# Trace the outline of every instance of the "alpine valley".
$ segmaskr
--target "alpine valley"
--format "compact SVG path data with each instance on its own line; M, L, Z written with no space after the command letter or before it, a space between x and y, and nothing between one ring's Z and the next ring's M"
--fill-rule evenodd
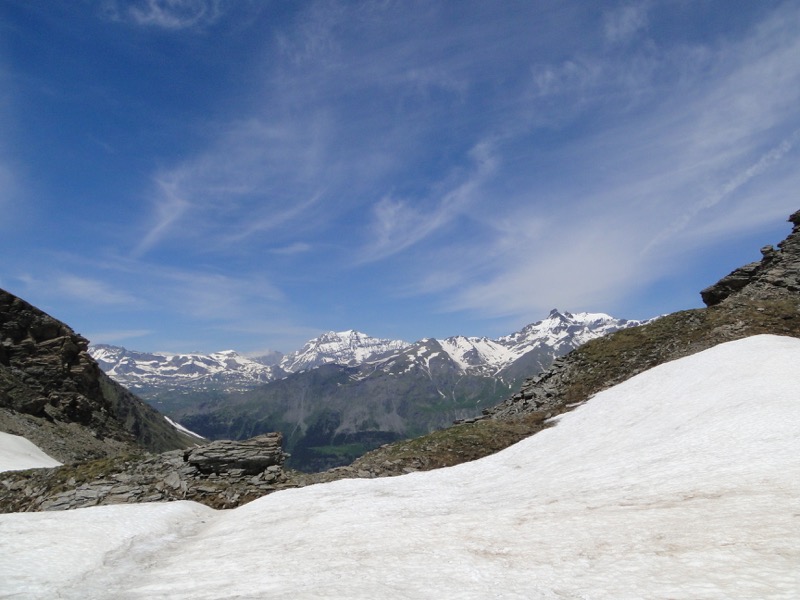
M568 313L553 309L547 317L512 334L495 339L459 336L441 339L426 338L415 343L375 338L356 331L329 332L307 342L300 350L284 355L276 352L249 358L231 350L210 354L144 353L106 345L91 345L89 352L107 374L162 412L197 433L211 439L245 439L272 431L281 431L290 457L288 465L301 470L317 471L349 463L363 453L388 442L421 435L458 421L473 419L508 396L527 377L538 374L550 366L554 360L591 339L643 323L617 319L602 313Z

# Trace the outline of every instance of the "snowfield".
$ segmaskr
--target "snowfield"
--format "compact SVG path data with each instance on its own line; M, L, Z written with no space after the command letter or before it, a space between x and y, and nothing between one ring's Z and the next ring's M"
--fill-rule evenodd
M37 446L23 437L6 433L0 431L0 472L58 466L62 464L48 455ZM3 586L0 582L0 592Z
M58 513L0 515L0 597L6 598L341 599L469 598L544 599L757 599L800 598L800 339L759 336L723 345L653 369L600 394L560 419L555 426L496 455L448 469L381 480L348 480L277 493L234 510L218 512L193 503L108 506Z

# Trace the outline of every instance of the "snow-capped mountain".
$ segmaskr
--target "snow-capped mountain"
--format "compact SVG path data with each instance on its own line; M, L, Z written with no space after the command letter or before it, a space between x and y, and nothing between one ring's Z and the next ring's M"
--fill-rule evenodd
M191 389L220 388L230 390L251 388L256 385L268 382L283 374L279 368L243 356L232 350L227 350L210 354L193 353L189 354L148 353L107 345L94 345L89 348L90 354L107 374L120 383L139 392L156 389L187 388Z
M566 353L588 340L642 322L622 320L600 313L562 313L555 309L545 319L529 325L517 332L498 338L455 336L441 340L427 338L412 344L401 340L381 339L353 330L338 332L331 331L308 341L301 349L282 356L277 352L257 358L249 358L230 350L209 354L176 354L141 352L110 345L92 345L89 352L108 375L128 387L144 394L163 389L218 389L230 391L247 389L326 364L335 364L355 367L366 364L365 374L380 370L396 374L414 369L430 372L430 361L434 360L440 368L483 376L496 376L525 356L525 368L542 369L556 357Z
M377 340L356 331L330 332L307 343L302 350L288 355L281 365L284 376L247 391L228 395L214 403L154 394L147 396L157 407L192 430L211 439L242 439L272 430L283 430L292 468L319 470L348 462L362 452L392 440L417 435L443 427L456 420L472 418L509 396L522 380L546 369L555 359L588 340L622 328L640 324L597 313L570 313L553 310L547 317L511 335L495 339L459 336L443 339L427 338L411 344L388 340ZM342 446L357 454L344 456L343 450L324 455L320 449Z
M374 338L357 331L349 330L341 332L331 331L309 341L299 350L288 354L279 362L280 366L284 371L292 373L331 363L349 366L354 366L362 363L377 355L409 347L409 343L404 341Z
M146 395L156 391L172 389L216 389L226 391L249 389L294 373L333 363L343 365L354 366L381 354L409 346L408 342L374 338L357 331L350 330L341 332L329 332L309 341L299 350L286 355L275 352L252 358L245 357L232 349L210 354L195 353L175 354L129 350L122 347L99 344L91 346L89 352L107 374L123 385Z
M466 373L488 376L501 376L502 372L527 356L526 367L543 368L551 363L556 358L592 339L629 327L641 325L644 321L617 319L603 313L563 313L554 308L545 319L528 325L518 332L498 338L455 336L440 340L427 338L406 347L397 352L368 361L376 367L394 373L411 370L413 364L418 363L423 370L429 369L431 360L439 364L446 362L454 369Z
M590 340L626 328L641 325L649 321L618 319L606 314L581 312L577 313L563 312L553 309L545 319L528 325L518 332L496 339L496 343L510 350L516 359L529 351L546 347L552 349L559 355L564 354Z

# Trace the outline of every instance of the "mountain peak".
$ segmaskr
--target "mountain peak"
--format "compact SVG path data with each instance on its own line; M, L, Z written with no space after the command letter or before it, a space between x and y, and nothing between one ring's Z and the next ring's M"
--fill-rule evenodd
M395 350L400 350L410 345L405 341L374 338L364 333L354 330L346 330L340 332L330 331L308 341L300 350L288 354L281 360L280 365L282 369L288 372L295 372L330 363L350 366L362 363L373 356Z

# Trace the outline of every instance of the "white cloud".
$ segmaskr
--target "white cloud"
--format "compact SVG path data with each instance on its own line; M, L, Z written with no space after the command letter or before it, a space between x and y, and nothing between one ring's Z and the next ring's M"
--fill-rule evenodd
M262 253L299 254L332 241L356 255L355 265L392 259L393 273L413 273L416 281L403 289L443 295L446 306L486 314L529 314L553 307L603 309L678 267L692 252L781 212L788 202L777 191L791 189L798 177L783 167L794 155L798 127L796 108L800 104L799 11L788 3L741 39L730 37L695 43L642 40L650 23L649 3L625 4L594 27L594 46L564 44L556 53L532 43L522 58L502 45L529 38L480 38L486 51L474 52L469 29L456 24L441 29L436 8L419 16L419 27L403 37L384 20L373 29L365 5L318 3L297 14L297 29L285 29L250 94L255 98L234 118L211 132L209 145L156 176L155 210L135 255L172 243L197 255L211 249L251 256L255 244ZM433 259L421 265L402 264L423 241ZM477 234L465 240L450 234L465 221ZM218 295L200 303L217 308L237 304ZM365 237L339 235L360 228Z
M674 236L690 224L701 212L714 207L729 197L752 179L765 173L776 163L783 159L785 155L791 151L800 138L800 130L798 130L764 154L755 162L722 184L720 188L701 199L678 218L667 228L654 237L642 252L646 253L653 247L663 243Z
M555 306L568 309L610 310L650 284L681 270L689 272L707 249L725 238L780 222L797 207L791 193L800 182L796 166L800 96L799 38L800 10L786 5L740 40L728 40L711 47L665 48L650 57L641 77L610 82L595 73L624 73L627 56L595 59L593 68L579 68L583 59L540 68L539 94L532 94L530 110L505 130L511 132L495 150L501 164L510 164L509 150L544 124L538 106L547 114L552 97L562 97L564 107L553 106L551 126L568 125L575 118L587 118L589 105L597 113L594 133L550 149L539 170L552 170L537 181L537 172L499 170L483 184L473 206L491 206L494 198L503 197L502 209L480 213L491 235L437 251L424 269L415 269L418 293L440 293L448 310L469 310L481 315L516 315L527 319ZM641 85L646 89L641 108L623 101ZM612 92L622 93L622 103L611 104ZM585 96L590 104L570 103ZM687 55L700 58L699 62L685 61ZM509 189L508 178L519 182Z
M93 332L89 332L84 336L93 344L119 344L125 341L143 337L153 334L155 331L148 329L134 329L130 330L116 330Z
M286 246L272 249L270 252L274 254L283 255L293 255L306 253L312 250L312 246L310 244L303 242L297 242Z
M608 12L604 16L604 32L607 40L612 43L617 43L629 41L632 38L641 30L647 27L648 23L648 14L649 2L640 2L642 3L627 4Z
M127 305L136 303L137 299L133 295L99 280L90 278L71 275L63 275L55 278L55 286L59 293L92 305Z
M148 251L160 242L163 238L169 234L171 229L192 206L183 196L178 177L173 173L169 179L161 178L156 181L158 191L154 202L155 208L154 223L150 224L149 229L136 246L134 256L140 256Z
M230 122L216 135L209 148L195 156L154 176L155 183L152 202L156 213L148 217L147 229L134 254L139 255L163 243L178 240L188 243L188 247L204 252L209 249L232 248L268 231L282 239L313 227L328 216L315 207L325 199L323 187L337 178L335 167L326 163L320 145L327 144L324 124L313 120L298 121L254 118Z
M111 0L104 3L101 10L105 17L117 21L128 21L143 26L155 27L171 30L178 30L209 25L217 21L223 13L221 0L138 0L133 3Z
M383 259L402 251L420 242L447 225L460 215L464 214L478 196L481 185L496 172L497 163L489 142L483 142L476 145L470 153L473 164L468 172L451 177L455 181L447 181L448 189L423 203L432 205L433 209L423 210L416 208L418 201L413 204L411 202L384 197L373 206L373 221L369 232L371 239L365 248L359 251L359 262L364 263Z

